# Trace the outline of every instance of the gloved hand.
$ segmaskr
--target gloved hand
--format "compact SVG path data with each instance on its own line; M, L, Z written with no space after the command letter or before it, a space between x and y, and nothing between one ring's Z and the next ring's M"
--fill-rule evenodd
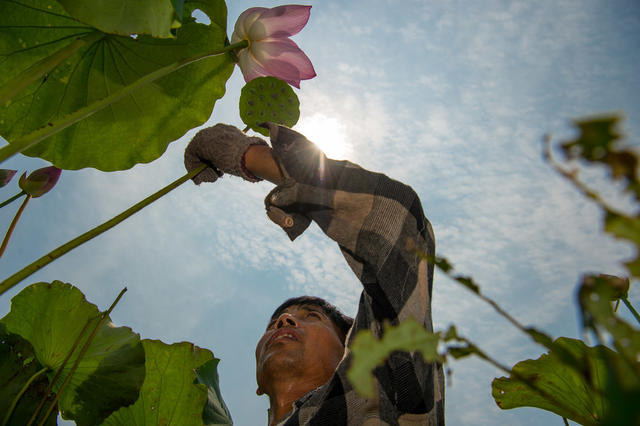
M248 136L234 126L219 123L214 126L200 130L189 143L185 151L184 163L188 172L206 163L208 167L191 179L198 185L202 182L214 182L226 172L252 182L261 180L250 173L244 166L243 157L248 147L256 144L269 146L262 138Z

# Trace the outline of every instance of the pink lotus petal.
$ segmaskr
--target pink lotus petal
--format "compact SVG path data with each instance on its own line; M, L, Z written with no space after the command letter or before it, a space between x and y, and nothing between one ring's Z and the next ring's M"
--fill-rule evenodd
M307 23L310 15L311 6L291 5L284 5L263 11L259 18L249 27L249 38L252 40L262 40L269 37L275 37L279 38L292 36L301 31Z
M9 183L13 177L17 172L17 170L1 169L0 170L0 187L2 187Z
M269 75L263 67L255 58L251 53L249 49L242 49L238 54L239 61L239 65L244 78L247 83L255 78Z
M286 81L297 81L296 87L299 87L299 81L312 78L316 76L315 71L311 62L304 52L291 39L269 39L253 43L250 50L257 62L261 64L268 74Z
M272 75L278 78L299 89L300 87L300 75L299 70L290 64L291 63L275 60L269 62L270 69L267 75Z
M308 22L311 6L291 5L285 5L269 9L263 8L251 8L242 13L236 22L231 42L236 43L242 40L249 41L248 47L241 49L237 52L239 59L239 65L247 83L258 76L274 76L298 88L301 80L313 78L316 74L311 62L304 52L288 37L299 32Z
M260 16L268 9L261 7L254 7L246 10L239 16L235 24L234 29L231 40L231 43L235 43L242 40L250 40L249 31L251 27Z
M19 186L24 192L35 198L39 197L45 194L53 188L59 179L62 170L53 166L37 169L27 177L26 172L20 177Z

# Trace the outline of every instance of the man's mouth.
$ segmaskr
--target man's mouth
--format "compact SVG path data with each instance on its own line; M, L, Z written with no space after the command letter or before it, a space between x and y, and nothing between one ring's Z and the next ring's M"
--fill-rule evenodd
M297 332L290 328L283 328L273 333L273 334L268 340L265 346L268 347L272 344L277 341L286 340L300 341L300 337Z

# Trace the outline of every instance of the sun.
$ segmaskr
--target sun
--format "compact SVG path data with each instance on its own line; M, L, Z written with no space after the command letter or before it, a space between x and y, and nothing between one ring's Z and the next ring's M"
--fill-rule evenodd
M320 113L301 119L296 126L296 130L304 135L311 141L317 145L329 158L336 159L345 159L351 150L351 146L347 143L343 124L337 119Z

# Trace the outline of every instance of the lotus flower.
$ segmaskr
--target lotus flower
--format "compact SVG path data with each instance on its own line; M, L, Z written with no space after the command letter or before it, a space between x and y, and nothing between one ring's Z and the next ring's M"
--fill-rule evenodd
M241 14L236 22L230 43L236 43L244 40L248 40L248 47L244 48L237 52L239 59L239 65L246 82L261 76L274 76L299 89L301 80L310 79L316 76L313 66L307 56L289 37L301 31L308 21L311 6L291 5L284 5L273 8L256 7L248 9Z
M54 187L58 180L62 170L53 166L46 167L36 170L27 177L26 172L20 177L19 186L24 192L34 198L42 196Z
M9 183L17 171L16 170L0 169L0 187L2 187Z

